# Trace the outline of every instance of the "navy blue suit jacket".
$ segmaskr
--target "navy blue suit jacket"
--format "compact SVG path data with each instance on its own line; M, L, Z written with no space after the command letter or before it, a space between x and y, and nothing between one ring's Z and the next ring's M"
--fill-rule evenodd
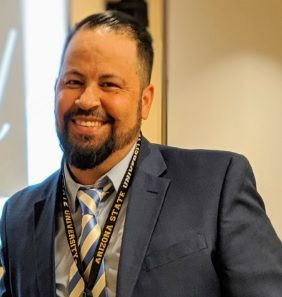
M130 193L122 245L117 284L117 297L282 297L282 246L265 213L263 202L257 192L251 168L245 158L234 153L200 150L185 150L150 144L143 139L140 156ZM55 296L54 242L56 219L56 194L58 179L58 171L40 184L29 187L17 193L7 201L3 211L1 227L2 245L2 261L6 271L1 281L0 296L47 297Z

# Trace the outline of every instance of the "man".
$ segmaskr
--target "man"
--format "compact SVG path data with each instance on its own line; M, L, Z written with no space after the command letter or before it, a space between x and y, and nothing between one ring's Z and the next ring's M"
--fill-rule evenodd
M81 21L70 35L65 46L59 75L56 85L56 127L61 146L64 152L62 168L40 184L24 189L9 199L3 210L1 227L2 241L2 259L5 272L1 282L1 296L80 296L157 297L220 296L277 297L282 295L282 256L281 243L274 231L265 213L263 203L256 190L253 174L245 158L234 153L199 150L186 150L151 144L140 135L141 120L147 118L153 98L154 89L150 82L153 54L150 35L131 19L118 12L108 12L103 14L93 15ZM85 213L90 209L79 193L88 198L93 191L100 197L86 200L95 205L93 213ZM95 244L83 233L94 217L96 221L88 231L97 235ZM97 188L106 180L102 191ZM96 250L89 253L94 245Z

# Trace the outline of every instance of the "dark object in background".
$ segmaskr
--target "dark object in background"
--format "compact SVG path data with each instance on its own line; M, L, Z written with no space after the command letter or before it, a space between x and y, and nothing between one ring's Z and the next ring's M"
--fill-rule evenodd
M148 27L149 23L148 20L148 16L147 3L143 0L120 0L122 1L114 2L108 1L106 5L106 10L116 10L121 11L130 15L134 17L136 21L137 21L143 26Z

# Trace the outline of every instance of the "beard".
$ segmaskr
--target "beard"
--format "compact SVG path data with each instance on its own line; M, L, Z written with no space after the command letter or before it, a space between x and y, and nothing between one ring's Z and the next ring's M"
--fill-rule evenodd
M61 132L56 123L56 128L60 146L64 153L64 157L67 163L68 164L82 170L93 169L104 161L114 152L123 148L134 140L140 132L142 119L141 116L141 100L139 100L135 125L123 132L116 131L113 118L105 115L103 116L111 126L111 132L103 139L97 139L97 137L89 135L77 135L73 136L69 131L68 122L71 121L72 117L78 115L83 115L87 116L89 115L101 117L101 113L97 110L88 111L80 109L68 112L64 117Z

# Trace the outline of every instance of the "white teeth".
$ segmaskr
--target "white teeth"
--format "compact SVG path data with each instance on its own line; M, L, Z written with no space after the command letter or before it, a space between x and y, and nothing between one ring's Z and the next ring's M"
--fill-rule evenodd
M102 126L102 122L98 121L88 121L76 120L76 123L81 126L88 127L98 127Z

